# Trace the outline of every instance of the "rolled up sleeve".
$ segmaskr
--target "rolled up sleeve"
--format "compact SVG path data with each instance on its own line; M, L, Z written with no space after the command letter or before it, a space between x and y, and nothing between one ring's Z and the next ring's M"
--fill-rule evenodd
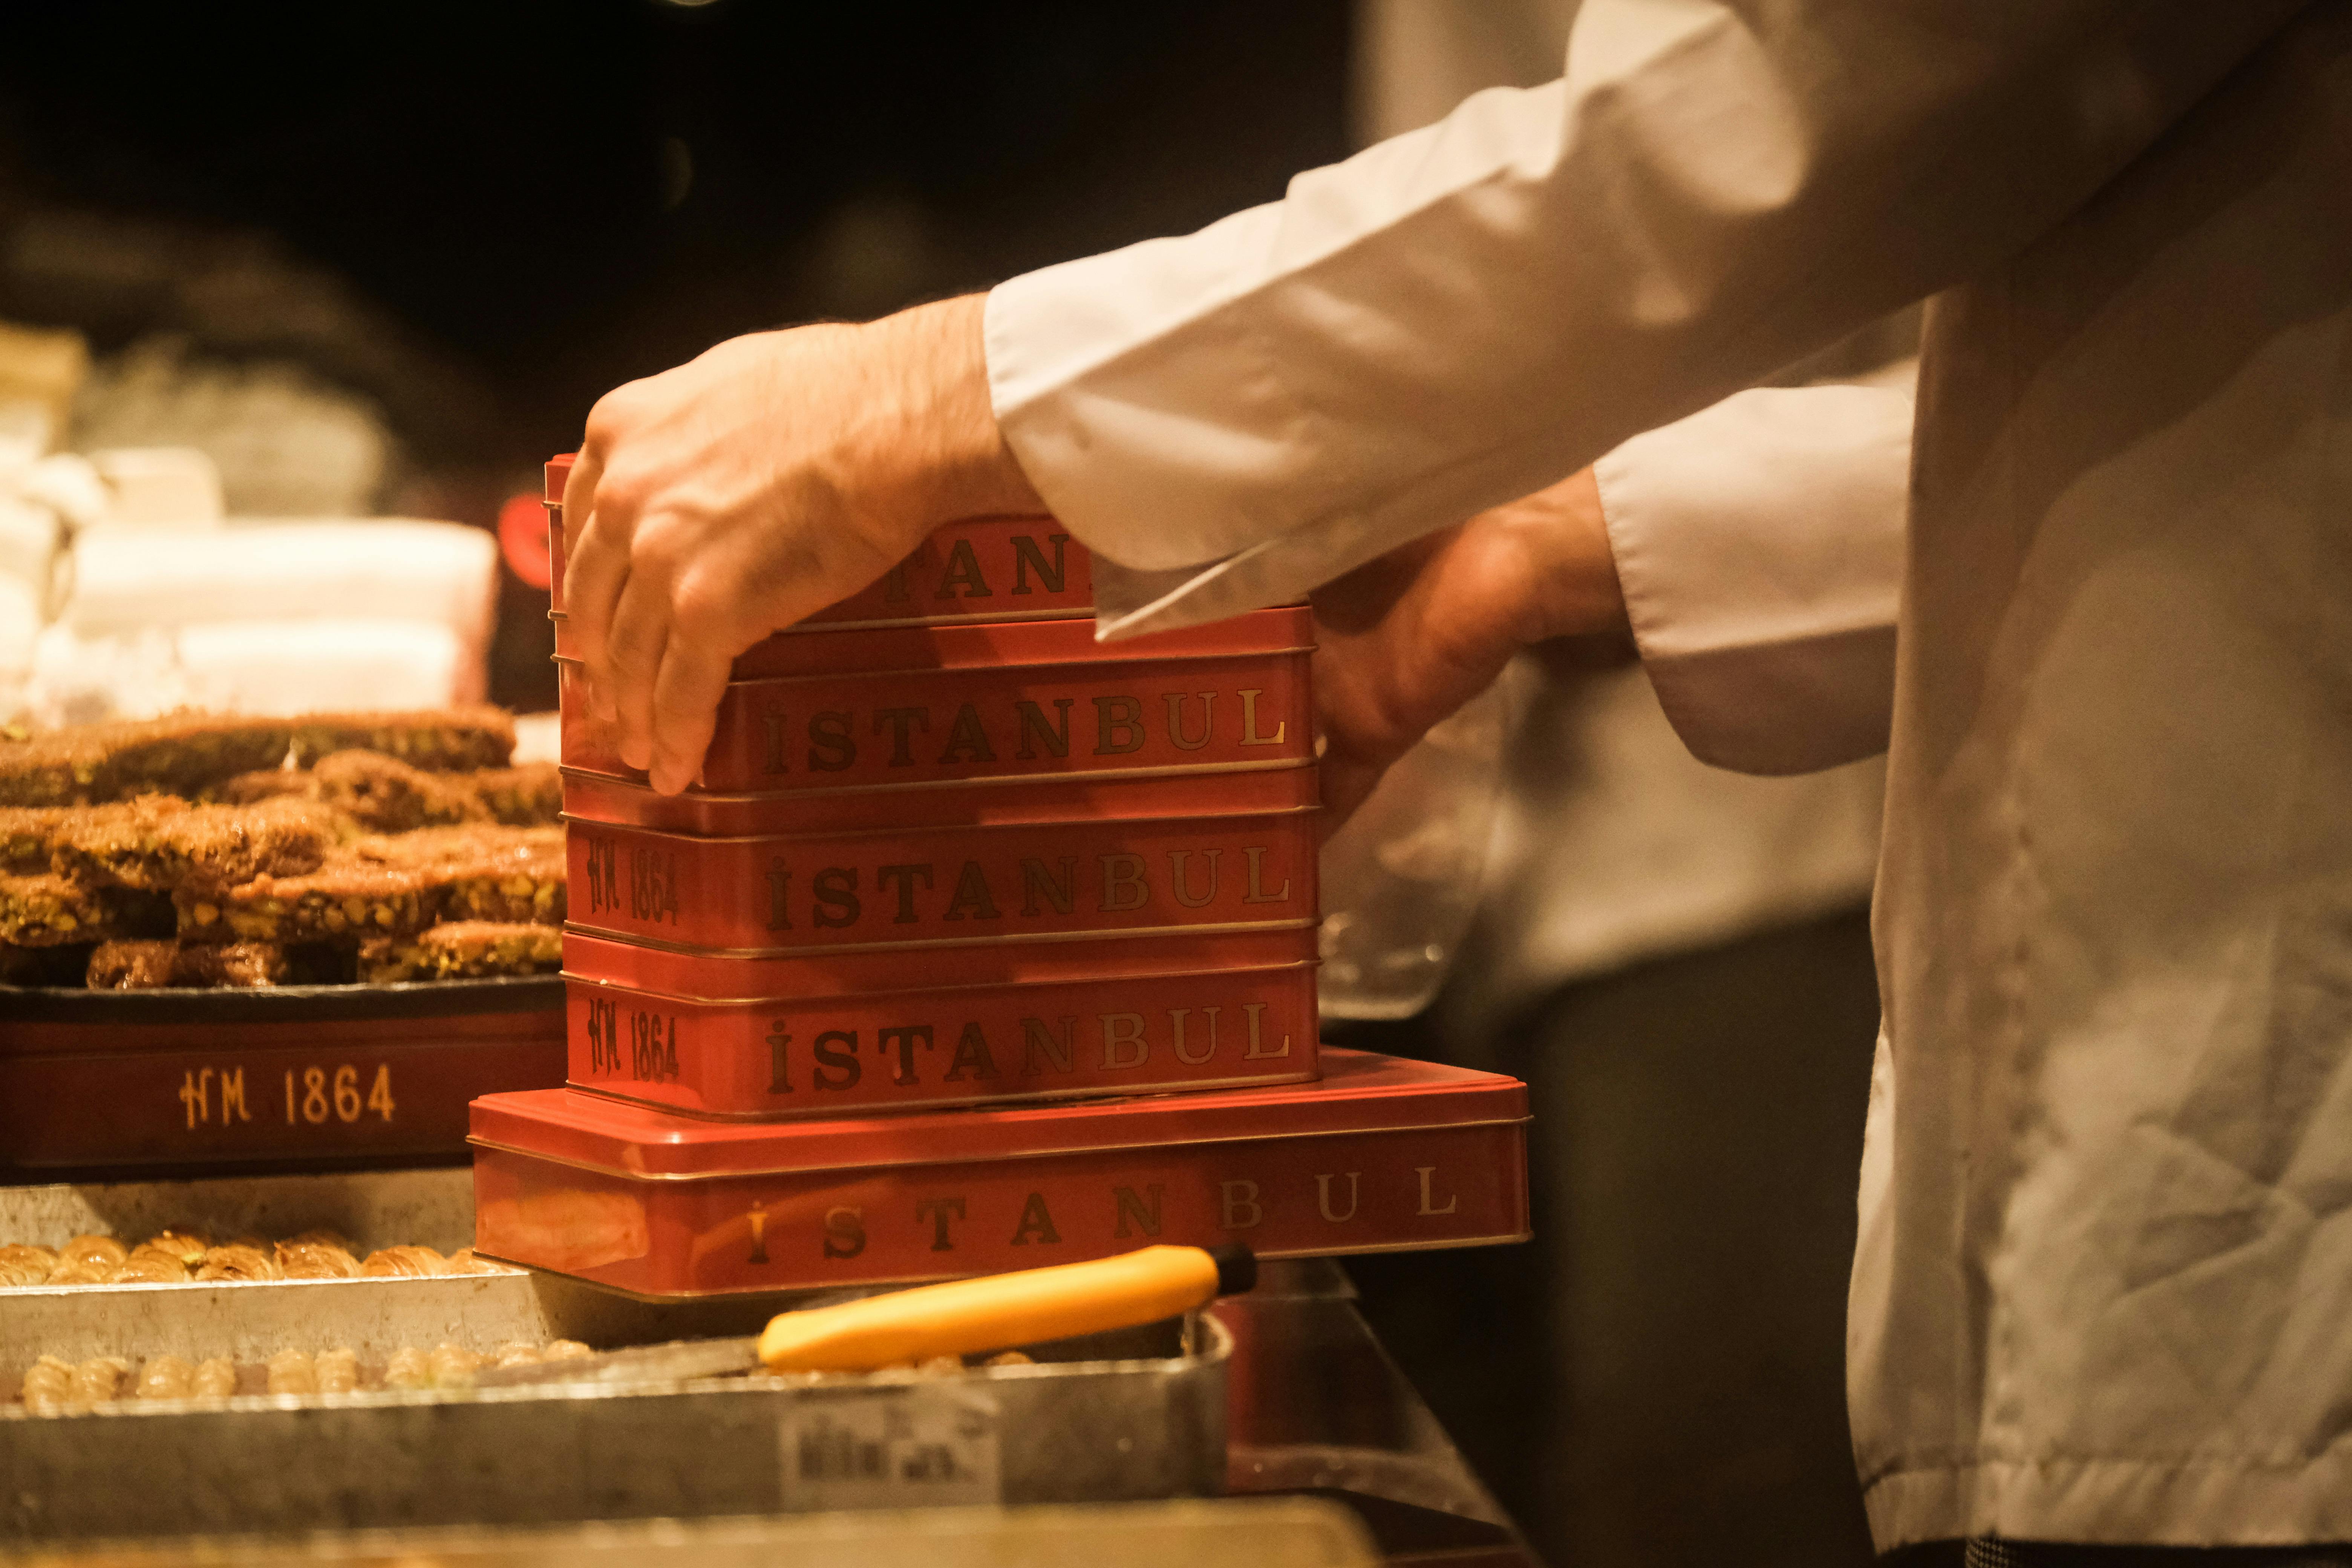
M1155 629L1290 599L1401 542L1548 484L1632 437L1713 404L1876 315L1983 269L2079 204L2295 8L2288 0L2216 6L2203 0L1589 0L1579 15L1560 81L1475 95L1443 121L1294 179L1286 196L1184 237L1149 242L1013 279L991 293L984 324L994 409L1012 449L1045 500L1104 563L1097 617L1105 637Z
M1883 751L1891 720L1913 410L1906 392L1858 385L1750 391L1619 446L1593 466L1634 639L1663 708L1686 746L1703 762L1748 773L1812 772Z

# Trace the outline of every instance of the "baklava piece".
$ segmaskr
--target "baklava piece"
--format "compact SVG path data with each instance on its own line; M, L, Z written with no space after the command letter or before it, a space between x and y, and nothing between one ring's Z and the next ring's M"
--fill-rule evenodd
M178 1257L142 1247L135 1252L109 1277L107 1282L114 1284L174 1284L186 1282L190 1276L189 1265Z
M193 943L261 942L278 943L349 941L368 937L405 935L429 926L439 911L427 873L339 851L330 855L318 870L296 877L262 877L221 893L181 891L173 896L182 940Z
M30 875L0 874L0 942L19 947L37 948L168 934L170 919L158 913L168 907L155 894L119 887L89 888L52 873Z
M471 1386L476 1373L485 1360L478 1353L451 1342L444 1342L430 1352L429 1363L432 1386L437 1389L455 1389Z
M262 988L285 983L291 972L289 958L284 945L266 942L182 943L175 940L102 942L89 956L85 982L91 990L137 990L174 988Z
M552 763L534 763L507 769L487 770L467 776L473 794L493 822L514 826L558 826L562 812L561 771Z
M134 1253L152 1250L166 1253L193 1267L213 1245L209 1237L199 1232L171 1228L157 1233L134 1249Z
M366 751L343 751L320 759L311 770L317 797L378 834L398 834L430 826L490 821L489 813L462 775L429 773L391 756Z
M237 1376L234 1364L226 1357L210 1357L199 1363L195 1369L192 1382L192 1394L201 1397L226 1397L236 1394Z
M518 975L557 972L562 966L562 932L557 926L531 923L463 921L436 926L414 937L383 939L362 944L359 970L362 980L374 984L412 981Z
M120 800L148 791L195 797L238 775L276 768L289 758L299 763L352 748L383 752L421 768L462 772L507 766L511 757L515 731L510 715L488 707L433 711L307 715L295 719L180 713L149 721L110 722L38 733L21 741L0 740L0 806L60 806Z
M59 834L53 858L57 872L92 887L121 886L153 892L217 890L264 875L297 875L318 868L328 847L342 836L337 815L315 803L296 799L268 801L254 805L194 805L172 796L145 795L119 809L97 814Z

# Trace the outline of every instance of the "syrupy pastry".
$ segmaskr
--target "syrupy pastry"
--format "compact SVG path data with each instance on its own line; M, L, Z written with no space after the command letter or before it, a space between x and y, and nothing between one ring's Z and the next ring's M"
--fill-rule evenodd
M322 1394L346 1394L354 1392L361 1386L357 1352L347 1347L339 1347L319 1352L314 1362L317 1391Z
M184 1359L175 1355L166 1354L148 1359L140 1368L136 1387L136 1397L144 1400L178 1399L189 1397L193 1392L195 1368Z
M120 1240L110 1236L83 1234L73 1237L58 1249L61 1265L71 1263L102 1265L110 1269L122 1264L129 1257L129 1248Z
M1035 1364L1033 1358L1019 1350L1007 1350L987 1357L982 1364L988 1367L1000 1367Z
M51 1412L73 1401L74 1365L50 1354L43 1354L24 1375L19 1395L27 1408L38 1413Z
M56 1250L44 1247L29 1245L0 1246L0 1288L40 1285L47 1282L58 1265L60 1257Z
M76 1401L92 1404L110 1403L119 1396L124 1380L130 1373L130 1363L121 1357L100 1356L85 1360L74 1368L72 1382L73 1397Z
M386 1389L422 1390L432 1386L432 1370L430 1359L426 1352L411 1346L402 1346L392 1352L386 1363L383 1383Z
M169 1253L193 1267L213 1245L211 1238L201 1232L171 1228L160 1232L144 1241L134 1251L155 1250Z
M361 1267L361 1273L366 1277L392 1277L416 1278L436 1276L445 1273L446 1260L436 1250L427 1247L410 1245L383 1248L371 1253Z
M432 1386L437 1389L463 1388L471 1384L475 1373L483 1363L483 1358L477 1353L451 1342L444 1342L431 1352L429 1359Z
M539 1347L520 1342L509 1342L495 1348L489 1359L491 1366L498 1368L540 1364L545 1358L544 1353Z
M142 1247L109 1276L107 1282L116 1284L173 1284L186 1282L190 1272L186 1263L176 1255Z
M343 1247L326 1242L294 1240L276 1244L276 1259L284 1279L290 1280L356 1278L360 1273L360 1262Z
M209 1248L194 1271L194 1279L202 1281L271 1280L282 1278L275 1259L254 1244L236 1242Z
M512 1272L509 1267L478 1256L472 1247L467 1247L452 1253L445 1260L441 1272L452 1275L488 1275Z
M272 1394L310 1394L320 1392L316 1365L311 1355L298 1350L287 1350L271 1356L266 1363L267 1391Z
M236 1394L237 1375L234 1365L226 1357L210 1357L196 1365L192 1381L192 1394L201 1397L226 1397Z
M574 1340L560 1339L550 1342L543 1350L542 1360L552 1362L583 1358L595 1353L587 1344Z

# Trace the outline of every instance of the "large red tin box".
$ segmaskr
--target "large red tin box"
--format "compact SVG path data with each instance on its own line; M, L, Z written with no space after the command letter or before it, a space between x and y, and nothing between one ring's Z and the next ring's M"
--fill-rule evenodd
M567 832L570 929L749 954L887 952L912 968L901 972L946 979L926 950L1127 935L1272 929L1316 918L1316 806L1234 814L1202 801L1190 816L712 837L574 821Z
M288 986L252 991L100 992L7 988L0 997L0 1170L138 1172L152 1175L223 1168L393 1163L459 1157L466 1148L467 1102L482 1094L561 1084L564 1059L562 984L552 976L379 986Z
M1118 776L1308 758L1313 752L1308 676L1313 628L1307 610L1281 607L1104 648L1085 622L1008 623L858 632L784 639L803 669L739 668L721 700L699 787L720 794L1097 774ZM618 758L614 731L593 719L581 698L577 666L565 658L559 637L563 763L614 777L642 778Z
M908 559L865 590L808 618L808 626L894 626L1090 616L1093 597L1088 553L1048 517L979 519L948 526L926 540ZM551 607L562 613L564 556L562 504L573 458L567 454L546 464L544 499L551 517Z
M782 1123L688 1120L565 1089L493 1096L474 1104L478 1248L483 1252L645 1296L687 1296L939 1279L1104 1256L1159 1241L1207 1245L1237 1240L1271 1258L1469 1246L1526 1238L1525 1085L1497 1075L1329 1048L1316 1085L1051 1105L895 1114Z
M734 1117L833 1116L884 1108L910 1108L1296 1083L1317 1076L1317 1017L1312 962L1299 959L1274 966L1108 976L1022 985L925 987L862 993L812 989L777 996L724 999L673 994L573 977L569 981L568 1049L572 1085L695 1115Z

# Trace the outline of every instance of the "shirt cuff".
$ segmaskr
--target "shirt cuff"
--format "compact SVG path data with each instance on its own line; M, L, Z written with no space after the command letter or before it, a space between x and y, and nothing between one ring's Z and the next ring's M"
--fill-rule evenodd
M1594 467L1633 636L1664 710L1693 754L1718 767L1751 773L1796 773L1824 768L1884 751L1891 721L1913 402L1903 391L1840 385L1749 391L1619 446Z

